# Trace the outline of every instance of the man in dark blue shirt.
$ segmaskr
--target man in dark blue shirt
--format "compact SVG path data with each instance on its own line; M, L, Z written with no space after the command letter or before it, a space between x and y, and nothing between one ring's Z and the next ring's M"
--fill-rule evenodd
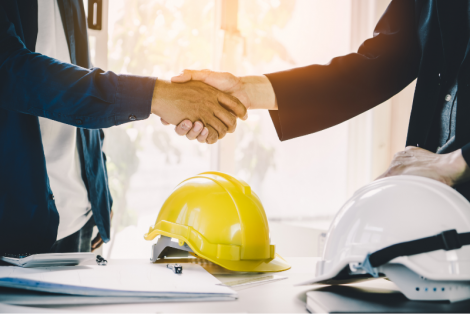
M38 29L38 0L2 0L0 4L0 253L26 253L49 252L56 241L59 219L54 196L48 176L38 116L77 127L77 145L83 181L86 188L94 219L103 242L109 241L110 215L112 200L108 187L105 156L102 151L103 133L102 128L145 119L152 113L175 125L185 119L202 122L206 131L198 140L213 143L235 129L237 116L242 118L246 116L246 109L237 99L199 82L183 85L173 84L154 78L117 74L90 67L86 22L82 0L57 0L69 50L71 63L66 63L35 52Z

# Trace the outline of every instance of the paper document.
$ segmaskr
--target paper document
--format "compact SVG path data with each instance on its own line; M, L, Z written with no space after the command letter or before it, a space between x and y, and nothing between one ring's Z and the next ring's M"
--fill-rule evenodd
M272 282L286 279L288 278L284 276L274 275L264 275L262 276L240 278L233 280L229 281L225 281L219 284L220 285L230 287L235 287L251 285Z
M22 306L16 306L4 304L0 304L0 313L4 313L25 314L91 314L95 313L97 314L100 312L78 311L70 311L58 309L46 309L30 307Z
M85 261L92 260L96 260L96 255L92 253L49 253L45 254L35 254L25 257L20 258L16 257L8 256L0 256L0 260L4 261L11 264L22 267L36 267L59 266L70 266L77 265Z
M16 288L37 291L74 295L113 297L150 297L173 298L184 298L225 297L231 299L236 298L236 292L227 287L216 285L221 282L208 273L200 265L183 264L184 271L183 275L177 275L163 264L142 263L136 262L136 264L122 265L109 264L105 267L99 266L74 266L31 268L20 268L12 266L0 267L0 287Z

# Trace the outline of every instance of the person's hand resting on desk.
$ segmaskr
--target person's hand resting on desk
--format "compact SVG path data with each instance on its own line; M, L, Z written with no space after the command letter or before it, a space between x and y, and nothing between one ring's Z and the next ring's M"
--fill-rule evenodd
M184 70L180 75L172 78L171 81L174 83L186 83L192 81L199 81L211 86L240 100L247 109L260 109L277 110L277 105L274 91L270 82L264 75L258 76L252 76L238 77L226 72L215 72L208 70ZM193 123L189 120L184 120L176 127L175 131L180 135L186 135L188 139L193 140L197 138L199 142L205 142L204 131L200 122ZM162 123L166 125L168 122L162 116ZM244 121L247 117L247 114L243 119Z
M171 124L178 125L177 131L182 130L189 131L192 127L192 121L197 121L194 126L198 131L198 140L210 144L214 143L225 136L228 131L230 133L235 131L237 117L246 119L246 108L238 99L215 88L201 82L191 81L184 84L176 84L161 80L157 80L154 91L151 112L161 117L166 124ZM188 125L187 130L184 126Z
M399 175L413 175L427 177L441 182L450 186L454 186L460 183L470 180L470 170L462 155L462 150L460 149L448 154L437 154L421 148L412 146L408 146L405 150L397 153L394 157L388 170L376 179Z

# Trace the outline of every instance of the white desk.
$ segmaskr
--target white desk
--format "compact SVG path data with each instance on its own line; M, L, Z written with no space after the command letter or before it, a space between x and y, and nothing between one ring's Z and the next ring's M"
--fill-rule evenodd
M315 270L315 264L318 258L313 257L299 257L295 258L285 258L293 266L290 270L277 274L289 277L287 279L255 286L236 289L238 293L238 300L234 301L218 302L200 302L166 303L124 304L82 306L62 306L59 308L68 310L85 311L91 313L111 313L116 314L120 313L159 314L199 313L209 314L250 313L308 313L305 308L305 292L313 288L311 287L294 287L294 284L314 276ZM148 261L138 260L111 260L110 263L131 263L137 266L142 263L148 263ZM237 279L236 275L214 275L217 277L222 277L221 280L225 279L229 276L231 280Z
M310 286L294 287L294 284L301 282L314 276L315 264L318 258L301 257L303 258L285 258L293 266L290 270L280 273L288 278L280 281L262 284L257 286L243 287L236 289L238 293L238 300L234 301L220 302L153 303L97 305L67 306L41 307L41 310L48 309L54 311L54 310L78 312L194 312L277 312L297 312L306 313L305 293L313 288ZM148 261L138 260L112 260L108 263L131 263L137 267L141 263L148 263ZM233 280L241 276L233 275L214 275L220 277L222 281Z

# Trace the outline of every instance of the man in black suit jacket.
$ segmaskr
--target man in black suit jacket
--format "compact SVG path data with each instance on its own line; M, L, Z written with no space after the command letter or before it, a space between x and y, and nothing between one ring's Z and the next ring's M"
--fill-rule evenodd
M470 169L470 123L466 122L470 114L470 84L469 5L467 0L393 0L376 26L373 37L365 41L360 47L358 52L335 58L328 65L313 65L260 76L236 77L228 73L185 70L180 76L172 78L173 82L185 82L189 80L199 80L231 94L240 99L248 109L268 109L280 139L286 140L320 131L340 123L368 110L394 96L418 77L414 98L405 151L396 154L389 169L381 177L404 174L417 175L433 178L456 188L462 194L470 200ZM191 139L198 135L191 130L187 135ZM178 133L187 133L177 129Z

